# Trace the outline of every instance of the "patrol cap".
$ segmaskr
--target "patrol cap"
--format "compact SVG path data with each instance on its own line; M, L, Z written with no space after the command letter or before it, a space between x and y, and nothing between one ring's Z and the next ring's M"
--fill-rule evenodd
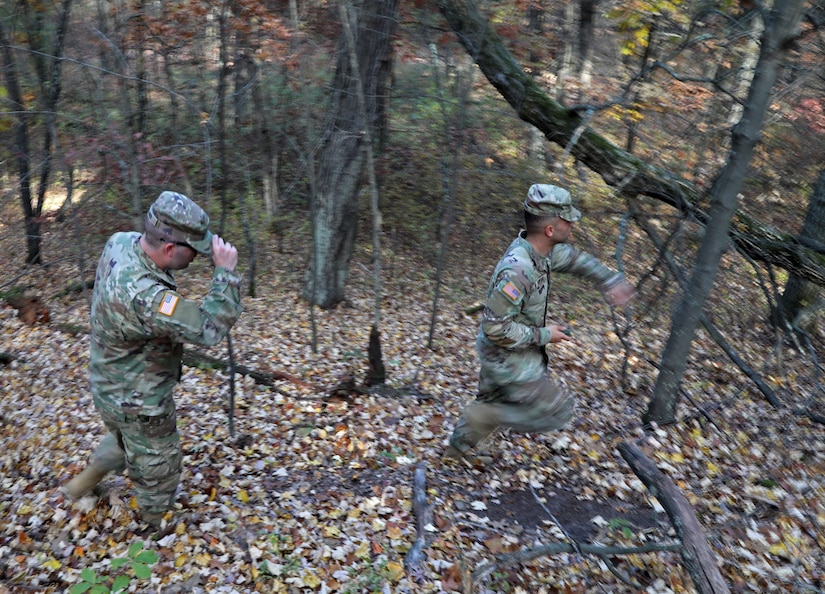
M581 212L572 205L572 200L569 191L559 187L547 184L534 184L529 188L523 209L537 216L558 217L570 222L577 222L581 217Z
M203 209L185 195L170 191L163 191L149 209L146 218L146 229L153 229L156 234L166 239L185 244L191 247L201 254L211 255L212 245L212 234L209 230L210 218Z

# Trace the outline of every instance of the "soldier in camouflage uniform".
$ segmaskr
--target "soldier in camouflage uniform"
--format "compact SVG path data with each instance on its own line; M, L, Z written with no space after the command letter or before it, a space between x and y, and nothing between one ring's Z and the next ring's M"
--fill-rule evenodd
M180 378L184 342L210 346L220 343L241 314L240 293L241 277L234 271L238 258L237 249L208 230L210 218L200 207L184 195L165 190L148 210L143 234L132 232L115 233L107 242L97 267L91 313L90 383L95 406L109 432L94 453L88 466L65 486L64 493L75 499L91 491L107 473L128 470L143 520L154 527L159 526L165 513L172 508L180 479L182 456L177 428L173 387ZM200 304L186 299L177 292L174 271L186 268L198 254L210 255L215 266L210 289Z
M476 343L481 365L477 398L463 410L444 456L448 462L470 456L469 452L498 426L506 426L519 433L543 433L561 428L573 418L574 400L562 391L548 374L546 344L570 339L564 326L546 325L547 303L552 273L563 272L586 278L599 286L613 306L624 304L633 296L634 290L619 273L614 272L592 256L567 244L574 224L582 215L573 205L568 191L552 185L536 184L530 187L524 204L525 228L508 248L496 267L491 279ZM490 462L491 456L476 453L474 461Z

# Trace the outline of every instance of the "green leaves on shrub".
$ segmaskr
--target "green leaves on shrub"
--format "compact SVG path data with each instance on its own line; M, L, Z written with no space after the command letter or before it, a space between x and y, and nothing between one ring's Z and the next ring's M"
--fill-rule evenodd
M112 580L110 576L98 576L95 571L89 568L84 568L81 572L81 581L70 588L70 594L115 594L126 590L130 584L132 577L126 574L119 575ZM112 559L109 568L115 571L127 565L137 579L149 579L151 575L151 565L155 564L159 558L157 552L150 550L144 550L144 542L135 542L129 547L126 557Z

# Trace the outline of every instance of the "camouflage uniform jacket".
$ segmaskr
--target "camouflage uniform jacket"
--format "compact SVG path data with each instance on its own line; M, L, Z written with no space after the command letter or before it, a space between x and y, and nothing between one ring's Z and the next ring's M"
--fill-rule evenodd
M537 253L522 232L513 242L499 262L492 276L476 342L481 364L479 391L482 394L494 391L497 386L525 383L535 380L545 373L547 361L543 347L552 339L550 329L545 327L548 296L552 272L570 273L599 284L603 291L610 289L622 280L622 275L611 270L591 255L568 244L557 244L548 258Z
M171 272L160 269L140 247L140 233L115 233L106 244L97 268L91 311L90 383L96 406L106 408L112 413L155 416L168 413L173 404L171 398L173 386L180 378L184 341L207 346L219 343L241 314L240 293L241 277L221 267L215 269L210 289L201 304L182 298L176 291L176 282Z

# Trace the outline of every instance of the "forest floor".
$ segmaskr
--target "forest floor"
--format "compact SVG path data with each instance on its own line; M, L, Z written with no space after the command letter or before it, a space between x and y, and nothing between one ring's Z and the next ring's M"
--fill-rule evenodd
M2 220L0 286L21 285L45 300L51 320L27 326L10 306L0 307L0 350L15 358L0 367L0 592L66 592L97 580L108 592L118 577L134 592L360 592L683 593L696 591L677 550L599 556L577 552L580 543L629 548L678 542L665 512L615 450L620 441L636 443L677 484L692 505L732 592L815 592L825 591L825 428L798 411L822 401L804 357L788 348L782 365L765 376L787 405L774 409L703 333L698 335L677 423L644 436L640 420L667 330L666 318L634 319L655 296L642 294L629 317L635 329L620 339L610 311L596 293L556 280L552 307L557 321L571 324L576 340L552 347L551 369L577 400L577 417L567 428L549 435L522 435L500 430L485 444L497 457L490 466L445 465L440 457L463 405L473 398L478 371L474 342L479 317L462 311L483 294L489 273L510 237L481 257L465 260L445 273L431 347L427 348L435 286L433 267L397 256L384 272L381 335L388 380L383 392L367 393L357 387L366 373L366 352L374 305L368 249L359 250L348 287L348 303L331 311L314 311L318 348L313 349L312 315L299 296L304 262L299 252L262 252L257 298L244 298L245 312L231 333L235 362L261 372L286 372L301 381L278 380L269 388L246 376L235 376L234 435L228 426L229 377L225 372L186 365L176 396L185 470L175 510L157 535L142 533L127 476L107 477L103 497L67 502L59 487L80 470L104 433L87 387L88 294L55 295L78 276L75 258L59 259L58 246L71 244L71 230L55 223L47 236L51 266L23 268L22 230L9 217ZM755 339L761 330L742 304L758 300L740 291L729 300L743 338L735 344L752 360L769 360L773 341ZM198 262L177 276L183 293L197 299L208 287L209 266ZM507 564L506 554L555 543L572 545L571 549ZM427 513L420 520L413 505L416 472L426 480ZM86 268L93 266L109 228L87 243ZM409 549L423 536L423 558L405 567ZM227 359L226 343L205 353Z

